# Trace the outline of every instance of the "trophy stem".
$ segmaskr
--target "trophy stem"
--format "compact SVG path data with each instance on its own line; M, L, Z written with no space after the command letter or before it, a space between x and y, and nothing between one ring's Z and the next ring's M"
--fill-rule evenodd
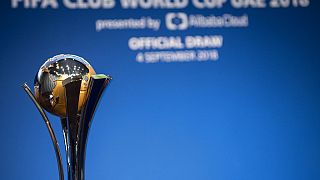
M37 108L41 115L45 123L51 138L54 148L56 156L58 167L59 174L59 178L60 180L64 180L64 175L62 163L62 160L60 152L59 147L55 134L48 118L45 112L36 100L32 92L26 83L25 84L24 82L23 87L27 94L33 102Z
M67 119L65 118L61 118L61 124L63 133L65 148L66 155L67 167L68 176L70 173L70 167L71 165L69 155L68 157L69 151L69 145L68 132Z
M66 115L67 113L66 122L66 127L63 127L63 129L66 129L67 134L65 142L66 142L67 157L68 169L68 180L83 180L83 178L80 178L79 170L78 153L78 149L77 151L79 141L78 140L78 134L80 117L78 114L78 106L79 98L81 83L81 79L66 79L63 83L65 88L66 106Z

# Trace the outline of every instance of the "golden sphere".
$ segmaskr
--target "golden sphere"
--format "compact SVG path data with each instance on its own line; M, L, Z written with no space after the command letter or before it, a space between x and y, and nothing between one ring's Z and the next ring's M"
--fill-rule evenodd
M86 101L87 94L87 90L89 82L91 75L95 75L95 71L87 61L80 57L75 55L66 54L62 54L53 57L47 60L40 68L35 78L34 84L35 96L38 102L44 109L53 114L62 117L66 117L66 108L65 89L61 82L70 77L78 76L82 76L78 107L78 112L80 112L83 106Z

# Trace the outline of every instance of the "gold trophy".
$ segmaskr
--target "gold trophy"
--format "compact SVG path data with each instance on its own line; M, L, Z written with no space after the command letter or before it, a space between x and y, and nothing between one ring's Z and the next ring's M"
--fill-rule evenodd
M98 103L104 90L111 80L110 76L102 74L96 74L94 70L88 62L79 56L67 54L61 54L48 59L41 67L36 75L34 83L34 95L26 83L22 86L39 111L45 123L51 137L54 147L56 155L60 180L64 180L64 174L59 146L49 120L44 110L44 109L60 118L63 132L66 155L68 175L68 180L84 180L86 145L88 134L93 116Z

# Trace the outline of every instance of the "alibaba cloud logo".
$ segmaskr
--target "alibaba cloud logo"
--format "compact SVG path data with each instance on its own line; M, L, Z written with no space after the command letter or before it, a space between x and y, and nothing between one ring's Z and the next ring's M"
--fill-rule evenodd
M188 28L188 18L186 14L184 13L178 12L180 13L167 13L166 16L166 25L169 30L184 30Z

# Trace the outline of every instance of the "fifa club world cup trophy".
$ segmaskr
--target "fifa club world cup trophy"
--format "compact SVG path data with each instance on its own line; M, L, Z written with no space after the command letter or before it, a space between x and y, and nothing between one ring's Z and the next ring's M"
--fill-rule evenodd
M95 110L104 90L111 80L110 76L102 74L96 74L94 70L88 62L79 56L66 54L61 54L48 59L40 68L34 80L34 95L26 83L22 86L35 105L42 117L48 130L53 143L56 155L60 180L64 180L64 175L60 151L56 137L49 120L45 112L45 110L59 117L61 121L66 153L68 176L68 180L84 180L85 176L84 173L86 149L86 145L88 133Z

